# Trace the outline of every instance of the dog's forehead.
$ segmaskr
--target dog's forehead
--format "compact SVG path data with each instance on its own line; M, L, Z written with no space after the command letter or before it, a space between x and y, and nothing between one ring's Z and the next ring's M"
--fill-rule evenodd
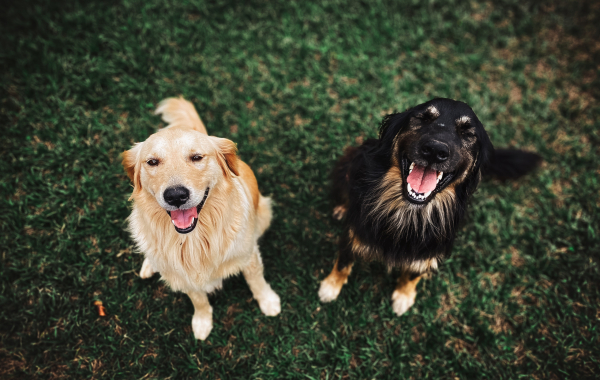
M143 150L145 155L170 155L180 153L187 154L191 152L204 154L211 152L213 148L209 141L207 136L199 132L191 130L166 129L158 132L149 137L144 143L144 148Z
M438 99L422 104L416 112L427 112L435 116L438 122L449 123L453 124L459 121L468 119L471 120L476 118L476 116L470 107L465 103L448 99Z

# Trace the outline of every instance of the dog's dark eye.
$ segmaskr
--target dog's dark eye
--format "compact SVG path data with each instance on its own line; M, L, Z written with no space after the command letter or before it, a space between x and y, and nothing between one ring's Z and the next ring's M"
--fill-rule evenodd
M465 125L460 127L460 132L463 137L467 138L471 138L476 136L475 133L475 128L470 125Z
M463 136L468 137L473 137L475 136L475 132L474 128L469 125L464 126L460 127L460 132Z
M198 161L202 160L203 156L198 154L191 156L191 160L194 162L200 162Z
M159 160L155 159L150 159L146 161L147 164L151 166L157 166L159 164Z
M437 118L435 114L434 114L428 110L421 114L420 117L421 115L420 119L426 122L430 122L435 120Z
M464 137L468 138L475 137L475 128L471 123L471 119L467 116L463 116L456 120L456 122L457 128L460 134Z

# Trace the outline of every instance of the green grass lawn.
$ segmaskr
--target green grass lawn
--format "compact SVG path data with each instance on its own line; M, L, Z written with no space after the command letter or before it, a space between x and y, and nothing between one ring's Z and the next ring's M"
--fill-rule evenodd
M116 378L297 379L486 378L582 379L600 377L600 180L600 80L600 7L593 1L498 0L484 3L447 0L409 1L289 1L25 0L12 2L0 15L0 149L2 161L0 172L0 379ZM517 183L485 181L477 192L453 253L440 272L419 284L416 305L401 318L393 314L390 301L395 279L380 264L364 264L356 268L336 303L321 305L317 295L318 284L332 268L340 225L331 218L327 179L330 169L345 147L376 135L382 115L421 103L439 95L468 102L486 127L494 144L538 151L546 160L538 171ZM209 297L214 308L214 329L206 342L195 341L190 324L194 308L186 295L171 292L157 277L143 281L137 276L142 261L125 229L131 186L120 164L120 153L164 125L152 112L159 100L180 94L194 102L210 133L237 142L241 157L254 168L262 193L273 197L275 217L261 244L267 279L282 298L282 313L273 319L262 315L241 275L226 281L223 290ZM99 317L93 301L102 300L109 316Z

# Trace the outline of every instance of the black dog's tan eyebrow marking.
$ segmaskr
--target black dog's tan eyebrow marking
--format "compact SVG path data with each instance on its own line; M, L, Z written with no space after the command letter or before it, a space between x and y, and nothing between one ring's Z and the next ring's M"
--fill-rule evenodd
M439 111L436 107L432 105L433 106L428 107L426 111L426 113L432 117L433 118L437 118L440 116L440 112Z
M470 117L466 116L462 116L456 120L456 125L460 127L466 127L470 126L471 121Z
M423 118L425 117L431 119L436 119L440 116L440 112L439 111L435 106L431 105L423 112L416 115L414 115L418 118Z

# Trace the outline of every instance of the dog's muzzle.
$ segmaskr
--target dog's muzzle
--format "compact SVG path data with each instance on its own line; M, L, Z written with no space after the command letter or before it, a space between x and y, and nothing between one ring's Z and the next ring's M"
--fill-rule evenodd
M186 234L192 232L195 228L198 220L198 216L202 209L209 194L210 188L206 188L204 196L201 202L195 207L189 208L190 209L167 211L167 212L171 218L173 224L176 231L181 234Z

